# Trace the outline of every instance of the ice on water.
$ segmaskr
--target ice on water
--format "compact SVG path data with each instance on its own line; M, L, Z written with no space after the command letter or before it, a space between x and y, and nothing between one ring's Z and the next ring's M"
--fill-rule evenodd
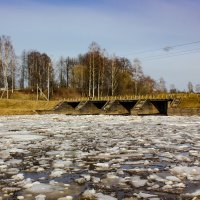
M190 117L148 116L143 117L135 116L77 116L55 115L36 115L32 116L0 116L0 180L2 184L0 186L0 198L3 199L16 193L20 199L24 198L28 200L39 199L67 199L74 198L84 195L94 196L97 199L104 199L113 200L119 198L118 191L124 191L124 196L120 198L126 198L126 190L134 197L148 199L158 199L167 198L168 194L187 196L193 197L199 193L200 188L192 189L190 188L192 184L200 184L200 144L199 140L200 128L200 117L194 116ZM90 184L89 190L85 185ZM73 192L75 187L77 193Z

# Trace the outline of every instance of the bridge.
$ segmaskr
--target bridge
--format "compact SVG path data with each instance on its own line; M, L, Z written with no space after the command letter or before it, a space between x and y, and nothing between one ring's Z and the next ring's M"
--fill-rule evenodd
M161 115L167 115L168 107L174 106L180 103L179 99L169 95L142 95L140 96L125 96L99 97L91 98L85 97L87 98L70 99L66 99L60 102L52 111L54 113L60 113L70 115L97 115L101 114L108 115Z

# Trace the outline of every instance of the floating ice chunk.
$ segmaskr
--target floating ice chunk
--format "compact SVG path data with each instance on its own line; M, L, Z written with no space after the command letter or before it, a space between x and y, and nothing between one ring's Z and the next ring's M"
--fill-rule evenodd
M155 174L153 174L149 176L148 179L155 181L161 182L165 183L166 180L163 178Z
M20 159L12 159L7 161L6 160L6 164L10 166L13 166L18 165L22 163L22 160Z
M147 181L146 179L141 179L141 177L139 176L133 176L135 177L131 177L130 181L131 179L131 184L135 187L137 188L142 187L146 185Z
M37 200L45 200L46 199L46 195L45 195L39 194L41 195L38 195L34 198Z
M143 199L147 198L150 198L157 197L157 195L146 193L141 192L138 194L140 198L145 198Z
M50 176L53 177L60 177L62 174L66 173L65 170L63 170L58 168L56 169L55 169L51 172Z
M67 197L63 197L56 199L59 200L73 200L73 197L71 196L65 196Z
M7 172L5 173L12 175L14 175L18 173L19 171L19 169L17 168L8 168Z
M24 175L21 173L19 174L13 175L12 178L16 180L23 180L24 179Z
M173 188L172 185L166 184L168 185L165 185L161 188L164 190L168 190Z
M112 173L108 173L107 176L108 179L118 179L119 177Z
M150 162L147 160L146 159L144 163L145 167L147 164L148 166Z
M95 183L99 183L101 179L98 177L94 177L93 175L92 180L92 182Z
M117 200L117 198L107 195L105 195L101 193L98 193L96 194L97 200Z
M189 153L189 155L198 157L199 156L199 152L195 150L190 150Z
M177 149L181 151L185 151L189 150L190 146L186 144L184 144L177 147Z
M4 164L4 160L2 159L0 159L0 165L3 165Z
M76 182L79 184L83 184L87 181L86 180L85 178L77 178L79 179L75 179L75 183Z
M176 159L179 161L190 162L191 162L191 159L189 157L182 155L176 155L175 158Z
M50 151L45 154L48 156L53 156L64 157L65 156L65 152L63 151Z
M24 198L24 196L17 196L17 199L19 200L23 200Z
M64 200L73 200L73 197L71 196L67 196L65 197L66 199Z
M11 153L24 153L24 150L22 149L16 148L12 148L8 151Z
M26 185L25 183L23 187L27 189L32 187L33 185L33 183L26 183Z
M42 172L46 170L42 167L38 167L37 172Z
M160 156L163 157L170 158L170 159L174 157L174 155L169 152L163 152L165 153L161 153Z
M2 191L6 193L11 193L21 190L21 188L17 187L6 187L2 188Z
M14 135L9 135L5 137L12 139L16 141L24 141L37 140L41 140L45 138L45 136L36 135L30 134L25 135L27 134L12 134Z
M27 191L32 193L43 194L44 194L57 191L62 191L63 189L62 187L50 185L49 184L45 184L38 182L34 182L32 185L32 187L28 188Z
M55 160L53 164L53 167L56 168L62 168L69 167L73 164L72 161L68 160L64 161L62 160Z
M2 150L4 151L0 151L0 156L2 159L6 159L10 157L10 154L8 150Z
M181 180L175 176L166 176L166 179L174 182L181 182Z
M200 176L200 167L194 166L195 167L182 166L178 166L173 168L172 167L171 172L174 174L181 177L186 177L190 180L192 180L198 176L199 174Z
M82 195L83 198L86 199L96 199L96 192L93 188L92 190L85 190L83 194Z
M181 197L195 197L200 195L200 189L196 189L195 191L182 194L181 193Z
M91 177L89 174L83 174L81 175L84 179L85 178L86 181L90 181Z
M0 172L6 172L8 167L7 165L0 165Z
M179 183L172 185L177 188L184 188L185 186L185 184L183 183Z
M108 169L110 165L109 163L96 163L95 166L99 168L106 169Z

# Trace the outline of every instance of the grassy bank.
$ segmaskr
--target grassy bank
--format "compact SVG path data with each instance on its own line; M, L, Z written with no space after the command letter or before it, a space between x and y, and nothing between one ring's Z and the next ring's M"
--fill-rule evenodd
M50 110L54 108L59 102L59 100L47 101L42 100L36 101L36 97L35 94L27 94L19 92L15 92L9 97L12 98L7 100L5 99L0 99L0 115L13 115L32 114L36 114L36 110ZM194 94L179 94L173 97L174 98L181 98L181 101L177 108L178 109L199 109L200 107L200 95Z
M200 96L198 97L192 97L184 98L182 99L180 104L179 107L180 108L200 108Z
M0 115L14 115L31 114L36 114L35 110L49 110L54 108L59 102L60 101L48 101L50 102L45 101L41 101L25 100L19 100L11 99L7 100L3 99L0 99Z

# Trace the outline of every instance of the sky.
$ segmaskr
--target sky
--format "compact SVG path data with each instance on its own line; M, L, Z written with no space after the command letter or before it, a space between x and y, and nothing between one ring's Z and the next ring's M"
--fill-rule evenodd
M106 49L108 55L112 56L114 55L128 58L132 63L135 58L140 59L144 73L151 76L157 81L163 76L169 89L172 83L178 90L187 90L187 85L190 80L194 86L200 82L200 0L0 0L0 35L6 35L10 36L17 55L20 56L23 50L35 50L47 53L53 60L57 60L60 56L67 57L67 56L76 57L78 54L87 52L90 44L94 41L98 43L102 49Z

